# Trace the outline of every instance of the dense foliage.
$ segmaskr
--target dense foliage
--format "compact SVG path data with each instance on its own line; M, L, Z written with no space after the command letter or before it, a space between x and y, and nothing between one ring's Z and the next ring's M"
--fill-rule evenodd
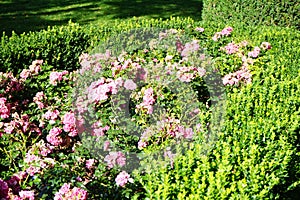
M231 22L235 22L233 21L244 23L248 25L277 25L283 27L288 27L295 26L299 31L300 27L300 2L293 0L252 0L248 1L240 0L204 0L204 7L202 15L202 21Z
M2 37L0 89L0 169L0 198L8 198L7 194L16 199L36 198L49 199L69 199L77 195L76 199L226 199L279 199L292 197L299 188L300 180L299 134L300 108L300 73L298 65L300 61L299 48L300 32L292 28L260 26L247 26L234 22L195 22L190 19L173 18L166 21L156 20L128 21L105 27L98 25L82 27L72 23L68 26L19 36ZM181 40L168 49L164 43L155 43L154 47L146 44L146 49L131 49L125 54L94 54L102 50L101 43L106 47L115 47L114 40L107 40L113 35L131 34L130 30L137 30L146 36L153 27L157 27L159 38L171 33ZM158 127L150 128L151 135L130 135L113 120L119 116L112 107L120 104L110 104L116 91L130 91L130 118L134 127L145 128L149 126L152 106L159 105L168 110L169 118L162 118ZM199 92L197 98L181 98L188 94L180 90L177 94L160 81L151 78L138 83L133 73L139 71L139 67L154 74L153 70L162 66L172 66L181 86L188 82L194 92ZM213 116L211 103L214 99L207 99L207 90L213 96L206 79L211 69L222 78L221 87L225 94L226 107L222 116L222 122L214 137L209 137L212 129L208 124ZM193 140L186 145L184 153L174 157L172 152L165 151L166 163L162 164L159 159L150 156L140 164L146 163L141 170L124 170L131 160L125 152L143 153L147 155L173 143L180 137ZM188 105L196 99L199 110L195 113L199 118L192 130L181 124L182 107ZM85 105L88 109L82 113L74 108L74 101L81 98L93 98L92 103ZM102 90L107 91L99 96L90 96L80 90L75 94L81 94L80 98L74 98L74 88L94 85L87 90L96 93ZM84 127L93 130L93 135L85 135L90 133L82 128L81 118L85 119ZM205 60L189 57L190 53L198 58L205 53ZM92 148L105 149L99 156ZM132 40L117 41L130 45ZM107 144L117 144L114 148ZM76 107L82 105L75 102Z

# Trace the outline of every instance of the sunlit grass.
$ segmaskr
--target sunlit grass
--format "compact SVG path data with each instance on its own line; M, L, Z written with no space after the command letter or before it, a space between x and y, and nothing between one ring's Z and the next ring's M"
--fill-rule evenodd
M165 19L171 16L175 16L190 17L199 21L201 17L202 1L200 0L192 0L188 1L182 0L168 1L152 0L141 0L137 1L131 0L124 1L120 0L103 0L97 1L79 0L75 1L69 0L62 1L54 0L50 0L46 1L42 0L31 1L27 0L16 0L14 1L0 1L0 32L4 31L8 34L10 34L12 30L19 34L25 32L38 30L47 28L47 26L60 25L66 24L71 20L80 24L85 24L93 22L102 23L108 23L113 20L118 19L126 19L131 18L134 16L141 18L161 18Z

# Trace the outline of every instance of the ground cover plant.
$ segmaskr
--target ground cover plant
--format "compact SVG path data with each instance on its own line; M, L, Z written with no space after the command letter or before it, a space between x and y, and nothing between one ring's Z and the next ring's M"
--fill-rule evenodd
M51 28L47 31L2 38L3 55L0 82L0 197L4 199L233 199L297 199L299 195L299 116L300 94L299 47L300 33L296 29L271 26L249 26L233 21L229 23L216 21L196 22L191 19L172 18L168 20L130 20L108 26L104 25L80 26L71 23L67 26Z

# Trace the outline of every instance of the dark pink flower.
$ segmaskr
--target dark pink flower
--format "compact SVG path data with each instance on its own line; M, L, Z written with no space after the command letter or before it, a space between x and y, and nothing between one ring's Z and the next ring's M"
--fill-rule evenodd
M9 117L10 113L11 106L9 105L11 104L6 103L7 101L7 99L3 97L1 98L0 99L0 117L4 119Z
M9 198L8 193L9 189L8 185L4 180L0 179L0 199L8 200Z

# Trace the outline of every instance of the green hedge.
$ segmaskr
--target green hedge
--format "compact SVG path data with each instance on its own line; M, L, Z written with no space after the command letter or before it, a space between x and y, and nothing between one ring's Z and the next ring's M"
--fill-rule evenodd
M284 27L288 27L295 26L299 31L300 27L300 5L299 1L293 0L247 0L249 1L243 0L204 0L204 6L202 16L203 21L211 21L226 22L233 21L242 22L248 25L276 25Z
M59 69L71 70L79 67L78 60L79 55L89 46L89 38L82 27L76 24L71 23L67 26L57 27L50 27L46 30L38 32L31 32L20 35L13 33L11 37L9 37L4 34L1 38L0 61L1 71L10 71L15 74L18 73L31 64L32 61L38 59L42 59L50 65L52 65Z

